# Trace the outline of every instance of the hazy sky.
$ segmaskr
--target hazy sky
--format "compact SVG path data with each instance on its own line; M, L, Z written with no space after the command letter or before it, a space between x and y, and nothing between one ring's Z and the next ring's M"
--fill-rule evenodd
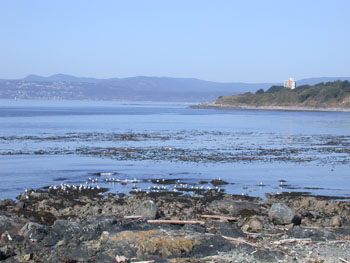
M278 82L291 76L296 78L350 76L350 0L243 0L239 1L229 0L133 0L113 1L101 0L97 1L81 0L0 0L0 78L20 78L32 73L45 76L59 73L102 78L116 77L147 76L191 77L209 80L227 82Z

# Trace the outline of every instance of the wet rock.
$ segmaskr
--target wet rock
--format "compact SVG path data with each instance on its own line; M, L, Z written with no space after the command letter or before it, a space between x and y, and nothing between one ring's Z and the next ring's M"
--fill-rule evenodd
M136 210L135 213L135 215L142 216L146 218L155 219L157 214L157 207L153 200L146 200L142 202Z
M229 184L229 183L223 180L219 179L215 179L210 182L210 183L215 186L217 186Z
M287 231L287 235L292 238L310 238L314 241L321 241L334 240L336 239L335 235L331 232L327 230L323 229L311 228L307 228L295 227Z
M294 210L283 204L279 203L274 203L271 207L269 211L269 216L272 222L279 225L285 225L293 223L293 224L298 225L301 223L301 218L296 214L295 210Z
M208 236L206 235L199 239L200 244L193 247L193 249L191 255L198 258L204 257L217 254L219 252L227 252L233 249L233 245L221 236L216 235L212 236Z

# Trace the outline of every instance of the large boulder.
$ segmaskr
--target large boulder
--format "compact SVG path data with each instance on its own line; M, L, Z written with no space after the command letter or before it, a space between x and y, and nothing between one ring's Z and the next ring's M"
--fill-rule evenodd
M135 213L135 215L141 216L152 219L156 218L157 212L157 207L153 200L146 200L142 202L136 210Z
M297 215L296 211L283 204L279 203L274 203L271 207L269 211L269 216L273 223L280 225L285 225L293 223L293 224L298 225L301 223L301 218Z

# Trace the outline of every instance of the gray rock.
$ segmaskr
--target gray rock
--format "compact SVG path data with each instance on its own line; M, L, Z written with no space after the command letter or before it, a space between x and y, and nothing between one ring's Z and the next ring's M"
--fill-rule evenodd
M152 219L156 218L157 211L157 207L155 203L151 200L144 200L136 210L135 213L135 215L142 216L146 218L148 218Z
M14 227L10 222L6 221L7 217L3 217L5 218L0 218L0 233L5 233L3 232L8 231L14 229Z
M39 241L46 237L50 229L48 226L46 226L39 224L31 222L28 222L21 228L18 234L26 238L28 238L32 240L33 241Z
M216 222L214 221L210 223L212 227L213 228L206 230L211 234L219 235L222 236L226 236L234 238L238 238L243 237L245 236L243 232L234 224L222 222Z
M279 203L274 203L271 207L269 211L269 216L273 223L280 225L285 225L293 223L298 226L301 222L301 221L300 217L296 214L295 210L294 210L283 204Z
M25 202L21 201L20 201L16 204L16 208L21 209L25 208Z
M261 213L261 209L259 205L252 202L244 201L237 201L229 199L223 199L221 200L215 200L211 202L208 206L208 213L211 214L219 214L233 216L238 216L249 217L254 215L258 215Z
M327 230L323 229L313 229L307 228L295 227L287 231L287 235L292 238L310 238L314 241L321 241L334 240L336 239L335 235L331 232Z
M77 242L91 240L98 240L103 232L104 231L112 232L116 232L120 231L122 227L122 223L113 217L93 217L83 221L78 222L74 222L66 220L56 220L51 230L42 242L46 246L53 246L59 242L60 240L64 242ZM130 225L126 225L126 227L130 227Z
M256 262L269 262L267 263L274 262L278 262L284 258L284 254L282 252L278 251L268 250L258 249L256 253L254 253L254 257L256 260Z

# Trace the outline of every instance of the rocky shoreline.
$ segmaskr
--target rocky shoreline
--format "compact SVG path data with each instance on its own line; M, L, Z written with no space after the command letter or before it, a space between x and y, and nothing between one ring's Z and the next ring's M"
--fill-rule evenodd
M30 190L18 196L16 200L8 199L0 201L0 260L6 262L314 262L347 262L350 257L350 203L343 201L330 201L323 197L295 195L267 195L267 201L252 197L231 195L212 191L205 194L192 196L173 193L142 192L128 195L107 193L105 188L81 189L71 187L63 189Z
M234 109L251 110L261 110L282 111L301 111L322 112L350 112L350 108L335 108L329 107L325 108L311 107L287 106L258 106L238 105L218 104L214 102L212 103L205 104L191 105L190 108L197 109L215 109L230 110Z

